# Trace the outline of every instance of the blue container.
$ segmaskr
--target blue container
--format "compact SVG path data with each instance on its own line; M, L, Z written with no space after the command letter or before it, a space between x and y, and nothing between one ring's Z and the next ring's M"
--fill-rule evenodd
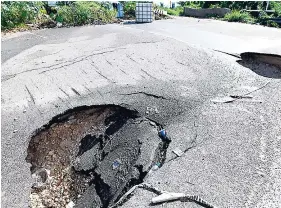
M118 3L117 6L117 18L123 18L124 16L123 5L120 3Z
M166 133L165 129L163 129L159 131L159 134L160 138L161 138L165 139L166 137Z

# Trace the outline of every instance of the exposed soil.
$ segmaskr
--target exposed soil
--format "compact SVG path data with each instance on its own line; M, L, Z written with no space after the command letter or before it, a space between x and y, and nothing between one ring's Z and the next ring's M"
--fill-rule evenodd
M160 167L164 163L169 142L163 141L158 137L156 128L158 124L153 123L145 118L141 118L136 111L129 110L119 106L109 105L102 106L82 107L70 110L63 114L55 117L32 136L28 149L27 162L31 163L31 173L35 181L32 187L30 199L30 203L31 207L64 207L68 204L74 203L78 207L107 207L113 204L131 187L142 182L149 170L157 163Z

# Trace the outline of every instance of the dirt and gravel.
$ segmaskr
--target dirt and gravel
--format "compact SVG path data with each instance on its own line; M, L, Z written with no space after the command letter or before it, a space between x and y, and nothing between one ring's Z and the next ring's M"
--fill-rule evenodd
M65 113L54 118L47 124L35 132L31 139L28 149L27 162L31 163L31 172L32 176L35 180L31 188L30 202L32 208L39 207L65 207L70 204L79 202L77 206L96 207L107 207L115 202L129 189L133 186L142 182L145 176L154 165L159 164L160 167L164 164L166 151L168 147L168 142L163 141L158 137L156 127L160 125L145 118L140 118L136 111L131 111L121 107L115 106L95 106L69 110ZM83 200L84 196L84 192L91 192L91 198L87 200Z

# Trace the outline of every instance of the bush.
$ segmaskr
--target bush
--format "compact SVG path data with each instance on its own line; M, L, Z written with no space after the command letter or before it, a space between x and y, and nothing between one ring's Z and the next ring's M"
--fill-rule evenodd
M267 20L270 18L273 18L274 17L273 13L272 15L268 15L265 11L261 11L263 12L260 12L258 19L255 21L258 23L265 26L272 27L277 27L278 29L279 25L277 23L271 20Z
M277 17L281 17L281 2L277 2L271 1L269 4L269 8L275 11L274 16Z
M241 12L237 10L234 10L230 13L229 13L224 16L224 20L231 22L237 22L250 23L254 21L254 20L249 13L245 12Z
M159 9L167 11L167 13L168 15L179 16L183 15L184 11L184 7L178 6L180 7L173 8L175 9L169 8L161 8Z
M55 18L57 22L59 22L65 24L69 24L73 22L74 22L74 17L73 12L71 7L67 6L60 6L57 10L57 14L52 17Z
M61 6L57 7L57 13L58 14L54 15L57 22L61 22L64 25L80 25L93 23L95 21L100 21L106 23L110 22L114 19L116 15L116 11L108 9L106 4L101 4L97 2L75 2L67 6Z
M202 6L200 2L196 3L198 2L186 2L184 6L190 8L197 9L202 8Z
M1 29L10 29L16 27L21 27L26 24L28 24L35 23L38 17L39 19L40 15L42 15L46 13L42 2L2 2L1 7Z
M222 8L217 4L211 4L209 8Z
M92 23L95 21L98 21L104 23L112 22L116 15L116 11L109 9L110 4L106 3L90 2L80 2L72 2L62 3L55 7L50 8L42 2L3 2L1 6L1 29L11 29L17 27L27 27L26 24L36 23L40 26L43 25L47 25L51 22L53 27L57 24L52 20L56 20L64 25L80 25ZM48 8L49 15L48 16L45 7Z
M135 17L136 2L129 1L127 2L122 2L123 6L124 14L124 16L129 17Z

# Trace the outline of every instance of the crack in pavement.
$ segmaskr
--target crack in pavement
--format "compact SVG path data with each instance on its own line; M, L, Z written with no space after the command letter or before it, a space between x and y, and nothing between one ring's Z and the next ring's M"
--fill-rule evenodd
M198 144L196 143L198 135L197 136L197 132L194 137L191 141L190 144L192 145L190 146L184 150L183 149L183 154L184 154L190 150L196 147L197 147ZM177 156L173 157L166 162L166 164L171 162L178 158L180 156L175 155Z
M75 88L71 88L72 91L79 96L81 96L81 95Z
M141 91L138 92L134 92L130 93L118 94L121 95L131 95L140 94L144 94L144 95L152 97L166 100L171 100L163 96L157 95L152 94Z
M70 97L68 93L67 93L60 87L58 87L60 91L64 93L67 97Z
M139 42L131 44L131 45L142 44L156 43L159 43L165 40L164 38L163 40L159 41L147 41Z
M106 51L98 53L92 54L89 55L79 59L80 60L70 62L70 63L60 66L56 68L54 68L40 72L39 74L40 74L50 71L62 68L66 66L68 66L72 65L76 63L78 63L82 61L87 60L87 59L96 55L99 55L107 53L114 52L117 50L122 49L127 49L125 48L117 48L114 50ZM80 57L76 58L77 59ZM65 63L67 63L66 61Z
M69 66L82 61L87 60L87 58L92 57L96 55L100 55L102 54L114 52L118 50L127 49L123 47L118 47L120 48L115 48L112 50L104 51L88 55L81 58L80 57L74 58L77 60L73 61L68 61L61 63L55 64L48 66L37 68L31 69L17 73L9 75L5 75L8 77L6 79L2 79L3 83L4 82L17 76L18 75L34 71L36 71L44 69L48 69L49 70L45 70L39 73L40 74L46 73L46 72L62 68L66 66ZM54 67L56 67L55 68L51 68ZM57 67L54 66L59 66ZM62 65L63 64L65 65Z
M139 63L132 58L132 57L127 54L126 53L127 58L128 58L134 62L137 63Z
M27 86L25 84L25 87L30 97L34 104L35 104L35 100L33 96Z
M151 202L150 205L156 204L160 204L165 203L171 201L179 200L182 202L187 202L192 201L201 206L207 208L214 208L216 207L212 205L204 200L200 197L196 195L192 195L180 193L181 194L180 198L179 196L175 197L174 194L180 194L178 193L171 193L164 191L162 191L156 188L149 184L143 183L142 183L132 187L127 193L122 196L119 201L109 208L116 208L119 206L120 206L126 202L137 188L139 188L152 192L157 195L159 195L159 197L154 197ZM158 200L155 199L158 198Z
M143 69L140 70L150 77L154 79L158 79L157 78L153 76Z
M115 84L116 82L110 79L104 75L99 71L97 66L95 65L93 61L90 63L93 67L94 67L96 72L102 77L109 81L110 82Z
M239 54L235 53L230 53L219 50L215 50L214 48L214 51L226 54L227 55L229 55L237 58L241 58L241 56Z
M94 57L92 56L99 55L114 52L117 50L128 49L125 47L116 47L111 50L105 51L104 51L92 54L89 55L81 58L81 56L74 59L74 61L67 61L59 63L53 64L53 65L36 68L31 69L24 71L8 75L4 75L1 80L3 82L7 81L14 78L18 75L24 74L27 73L34 71L42 70L43 69L48 69L40 72L38 73L41 74L58 69L75 64L88 59L90 57ZM154 42L144 42L134 43L137 44L156 43L161 42L162 41L156 41ZM157 79L151 75L145 71L146 70L140 69L149 76L155 79ZM133 62L138 63L128 55L126 56L133 61ZM127 74L127 73L120 69L123 73ZM111 65L111 64L108 60L107 62ZM55 53L54 54L61 52L59 51ZM53 54L48 54L51 55Z
M198 134L198 130L197 132L198 124L197 126L196 122L195 120L193 125L195 129L195 134L193 138L190 142L190 146L188 147L184 150L183 149L183 154L184 154L190 150L194 148L203 143L203 141L200 143L197 142ZM167 163L171 162L178 158L180 156L176 155L174 156L176 157L173 157L166 162ZM195 184L190 183L193 185Z

